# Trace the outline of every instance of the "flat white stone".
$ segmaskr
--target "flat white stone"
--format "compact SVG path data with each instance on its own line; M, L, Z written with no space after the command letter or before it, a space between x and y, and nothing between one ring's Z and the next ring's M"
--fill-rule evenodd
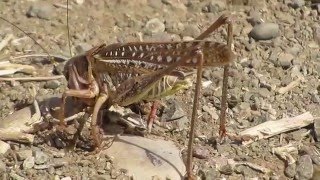
M185 166L181 158L180 154L180 150L176 147L172 141L158 140L147 139L147 138L136 136L118 136L115 140L111 147L106 150L106 153L110 156L114 158L113 161L118 168L123 168L128 170L128 174L134 177L134 179L143 179L145 180L152 179L152 177L157 177L161 179L165 179L168 178L177 180L182 179L185 174Z
M2 155L6 153L10 148L10 145L9 144L5 142L0 140L0 155Z

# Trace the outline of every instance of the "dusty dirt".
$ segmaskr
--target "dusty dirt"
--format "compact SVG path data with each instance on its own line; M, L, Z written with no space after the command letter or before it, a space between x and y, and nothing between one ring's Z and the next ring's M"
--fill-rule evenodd
M320 117L320 43L320 12L317 1L281 1L271 0L234 4L228 7L223 1L207 0L200 1L148 0L120 1L113 1L74 1L70 1L69 21L71 49L73 56L101 43L111 44L117 42L142 41L177 41L195 38L219 17L222 13L235 14L234 25L234 51L237 56L231 67L229 80L228 115L227 131L233 134L267 121L296 116L308 111L315 117ZM210 85L202 90L200 115L197 124L195 146L196 150L194 172L203 179L249 179L253 178L264 179L309 179L319 171L319 153L313 156L311 152L319 152L319 144L316 140L313 125L255 142L246 147L228 140L222 143L217 143L219 113L221 92L222 68L209 68L203 72L203 81L212 81ZM96 179L125 178L112 171L109 158L105 155L95 156L86 154L86 150L78 148L75 152L67 153L58 149L44 137L54 132L50 129L38 132L36 144L31 145L9 142L14 153L3 155L1 160L4 168L0 169L0 177L11 179ZM50 1L0 1L1 16L18 26L33 37L50 53L70 57L68 43L65 1L59 0L54 4ZM0 118L4 118L9 114L32 103L36 99L41 100L51 95L60 95L67 88L65 79L38 82L0 81ZM174 141L181 149L187 147L190 114L193 97L193 87L188 90L177 94L163 101L167 108L180 106L189 119L180 120L178 127L182 130L167 130L163 128L155 127L152 138L166 138ZM0 25L0 40L10 33L15 37L1 52L0 56L3 61L19 55L44 53L44 51L22 32L2 21ZM27 169L23 158L15 162L12 154L30 150L47 154L55 152L55 156L48 156L52 161L57 160L56 165L41 169L33 167ZM55 74L53 66L47 58L28 58L13 60L17 63L32 65L37 68L36 76L51 76ZM254 26L249 23L276 23L277 27L272 26L271 30L279 33L268 40L256 40L248 35ZM273 153L273 148L285 146L292 143L298 152L291 154L295 160L293 165ZM223 27L206 39L225 43L226 31ZM232 161L247 162L269 169L265 173L247 165L235 165ZM297 82L296 86L283 93L278 92L280 88L289 86L293 82ZM32 4L40 5L40 13L35 10L28 12ZM33 75L17 73L11 77L29 77ZM35 99L32 93L31 88L36 88ZM311 167L307 170L302 170L303 165ZM59 62L59 66L63 68L64 62ZM267 30L266 26L258 31ZM33 13L38 14L33 18Z

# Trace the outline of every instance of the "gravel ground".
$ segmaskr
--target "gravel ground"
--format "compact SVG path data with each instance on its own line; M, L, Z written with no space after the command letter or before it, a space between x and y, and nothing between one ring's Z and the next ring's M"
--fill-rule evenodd
M237 56L230 69L228 105L228 120L227 129L229 133L237 133L265 122L296 116L309 111L314 117L320 117L320 2L316 0L296 0L238 1L227 7L224 0L173 0L93 1L75 0L70 2L69 21L71 49L73 55L81 53L101 43L111 44L117 42L144 41L171 41L190 40L196 37L224 13L235 15L234 30L234 51ZM211 83L202 90L201 102L202 108L197 122L194 159L194 172L203 179L312 179L318 179L320 175L319 137L320 131L320 119L315 119L313 123L305 127L288 131L272 137L254 142L246 146L235 143L229 139L222 143L217 143L218 121L221 92L222 68L209 68L204 71L202 79ZM87 155L86 150L79 148L72 152L67 153L49 140L47 135L53 133L53 129L49 128L35 133L36 141L30 145L6 140L11 150L4 154L0 154L0 179L129 179L124 170L118 171L114 170L112 160L106 155ZM70 57L69 52L66 22L66 2L61 0L55 1L12 1L4 0L0 2L1 16L20 27L39 42L48 53ZM0 118L4 119L10 114L33 103L34 99L42 100L55 95L61 96L66 88L66 80L62 79L39 81L0 81ZM193 95L193 88L163 100L165 107L159 118L165 119L177 114L188 115L177 122L167 129L155 126L152 138L164 138L174 141L180 149L186 148ZM0 25L0 43L11 34L11 39L0 52L1 61L5 61L12 57L28 54L41 54L45 52L22 32L2 21ZM37 69L33 74L17 73L8 77L56 76L52 63L45 58L38 57L11 60L15 63L31 65ZM226 42L226 29L220 27L208 40ZM63 67L64 62L59 62L58 67ZM87 135L88 127L84 130Z

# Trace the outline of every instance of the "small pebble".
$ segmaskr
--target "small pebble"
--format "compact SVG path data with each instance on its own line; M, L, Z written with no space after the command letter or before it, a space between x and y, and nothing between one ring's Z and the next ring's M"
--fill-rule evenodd
M54 180L60 180L60 179L59 175L55 175L54 178Z
M28 158L24 160L23 165L23 169L26 169L24 170L29 169L30 169L34 167L35 163L35 158L33 157L28 157Z
M164 23L157 18L154 18L150 20L146 23L145 27L146 29L146 34L151 35L157 33L163 32L165 31L165 27Z
M49 166L47 170L47 172L51 175L53 175L55 171L55 168L53 166Z
M292 139L295 141L301 141L302 137L303 139L304 134L308 134L308 130L304 128L297 130L290 133L292 135Z
M217 170L213 169L209 169L209 170L206 174L204 178L205 179L211 180L215 179L219 179L219 172Z
M172 39L171 35L165 32L160 32L162 33L158 33L152 34L151 39L156 42L165 41L172 41Z
M54 72L59 75L63 75L65 64L66 63L60 63L54 67Z
M175 0L161 0L162 3L166 5L174 5L175 4Z
M44 86L44 88L51 89L57 89L61 84L61 82L57 80L49 80L51 81L47 81Z
M297 78L302 76L302 73L300 71L301 68L300 65L294 65L291 70L291 72L290 76L293 78Z
M20 150L16 152L18 160L21 161L22 161L30 157L32 157L32 150L28 149L23 149L25 150Z
M307 154L311 157L313 163L316 165L320 166L320 156L319 156L317 148L314 146L302 146L301 149L301 151L305 152Z
M11 179L18 180L25 180L25 178L13 172L11 172L10 175Z
M311 99L313 103L320 104L320 96L318 94L314 93L311 94Z
M286 167L284 172L287 177L292 178L295 176L296 172L296 164L294 163L290 164L289 163L287 167Z
M263 24L259 24L255 25L249 34L249 36L256 40L269 40L274 38L278 36L279 34L279 25L274 23L261 23Z
M194 40L194 38L189 36L185 36L181 39L184 41L190 41Z
M281 53L278 58L279 62L279 64L283 69L287 69L288 68L292 65L292 61L294 58L294 56L288 53Z
M283 23L288 24L293 24L295 23L295 19L294 16L289 16L285 13L281 11L277 11L276 13L275 11L275 15L278 20ZM289 30L285 31L285 36L288 32L289 33L293 31L287 31Z
M69 163L69 161L67 159L63 158L54 158L53 161L52 165L54 166L52 167L59 168L63 166L67 166Z
M148 5L153 8L155 9L159 9L162 8L163 4L161 1L157 0L148 0Z
M9 144L5 142L0 140L0 155L3 154L4 154L10 149L10 145Z
M78 163L79 166L84 167L89 166L90 163L91 165L91 161L86 159L84 159L79 162Z
M27 12L27 16L30 17L37 17L41 19L50 20L52 18L53 10L53 6L50 4L42 2L37 2L30 6L28 11Z
M167 108L165 108L165 109L161 118L161 119L165 120L170 119L179 119L178 121L174 122L172 122L172 128L181 130L186 128L188 123L188 119L186 116L186 112L184 111L179 103L171 99L172 100L168 100L167 104Z
M246 41L244 42L245 48L245 50L248 51L252 51L253 50L255 46L253 44Z
M110 180L111 179L110 175L95 175L91 178L93 179L102 180ZM117 178L119 178L118 176Z
M271 96L271 95L270 91L266 88L260 88L259 91L260 96L264 98L267 98Z
M4 174L2 173L6 172L6 165L0 158L0 174ZM0 175L0 177L1 177L1 176Z
M233 173L233 170L231 165L229 164L225 165L222 165L224 166L220 167L219 171L221 174L230 175Z
M202 108L202 110L209 113L213 119L218 119L219 117L219 115L217 113L215 108L207 106L208 105L204 105Z
M35 164L39 165L42 164L46 163L49 159L49 156L41 151L35 151Z
M112 167L112 166L110 162L107 162L105 168L105 170L110 171Z
M293 46L295 47L287 48L286 51L287 52L293 55L293 56L297 56L301 50L299 46Z
M314 39L318 44L320 47L320 26L316 26L318 27L314 27L313 36ZM319 5L319 12L320 10L320 3Z
M97 173L100 174L105 174L107 172L103 169L97 169Z
M273 64L277 65L277 61L279 56L279 51L281 50L275 50L273 51L272 51L269 57L269 62L270 60Z
M312 10L311 12L311 16L315 18L315 20L318 16L319 12L318 10Z
M44 164L42 165L34 165L34 169L39 170L48 169L50 166L48 164Z
M83 4L85 0L76 0L76 2L78 5L82 5Z
M193 151L193 156L199 159L206 159L208 158L210 153L209 150L204 147L200 146L196 147L195 147Z
M72 178L68 176L66 177L61 178L61 180L72 180Z
M170 21L166 21L166 32L170 33L177 34L181 33L184 29L184 24L180 22Z
M292 0L290 4L289 2L289 6L296 9L297 8L299 8L305 5L305 1L303 0Z
M217 13L224 10L225 8L226 10L226 3L222 1L218 1L215 0L211 1L202 8L202 12L207 13Z
M60 149L64 148L66 146L65 142L58 137L53 137L53 142L54 146L55 146Z
M56 175L61 176L62 176L63 172L60 170L56 170L55 173Z
M314 126L315 134L317 140L320 141L320 119L318 118L316 118L314 122Z
M313 174L313 166L311 158L309 155L304 155L300 157L297 163L295 179L304 180L308 180L312 178Z
M262 23L262 19L259 12L260 11L254 10L250 12L250 17L248 18L248 22L253 26L258 25L256 24L260 24Z
M246 102L241 102L239 106L240 109L243 110L250 109L250 103ZM248 97L248 99L249 99L249 98Z
M113 168L112 170L111 168L111 174L110 172L111 175L112 180L113 179L117 178L120 174L120 172Z
M58 150L56 151L50 151L50 154L53 155L54 158L61 158L65 156L67 154L62 150Z
M228 154L228 152L232 152L232 149L230 144L220 144L222 145L218 145L217 148L218 153L223 154Z
M200 36L200 30L197 25L193 24L188 24L190 25L185 25L184 31L182 33L183 36L189 36L194 38L198 36L199 34Z

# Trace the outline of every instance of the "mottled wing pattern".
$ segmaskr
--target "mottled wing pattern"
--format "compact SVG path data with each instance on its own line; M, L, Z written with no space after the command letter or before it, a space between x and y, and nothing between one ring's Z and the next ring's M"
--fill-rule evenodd
M166 42L156 43L140 42L120 44L112 44L94 54L94 59L97 60L95 70L102 76L110 76L114 85L116 86L128 79L145 74L151 73L157 70L165 68L175 62L179 61L183 58L187 58L185 62L180 65L172 74L165 74L176 76L178 71L186 72L190 71L190 68L196 68L199 57L195 56L195 50L200 50L203 52L204 60L204 66L218 66L229 63L233 59L233 54L226 44L208 41L190 41L186 42Z
M230 63L233 53L228 49L227 45L220 43L208 41L189 41L187 42L178 42L154 43L140 42L120 44L114 44L104 50L101 51L94 57L99 59L104 62L114 64L125 64L130 67L131 66L153 70L161 68L181 60L181 58L188 58L186 62L181 64L181 66L192 67L196 67L198 61L197 57L192 54L195 49L201 49L204 55L204 66L218 66L222 63Z

